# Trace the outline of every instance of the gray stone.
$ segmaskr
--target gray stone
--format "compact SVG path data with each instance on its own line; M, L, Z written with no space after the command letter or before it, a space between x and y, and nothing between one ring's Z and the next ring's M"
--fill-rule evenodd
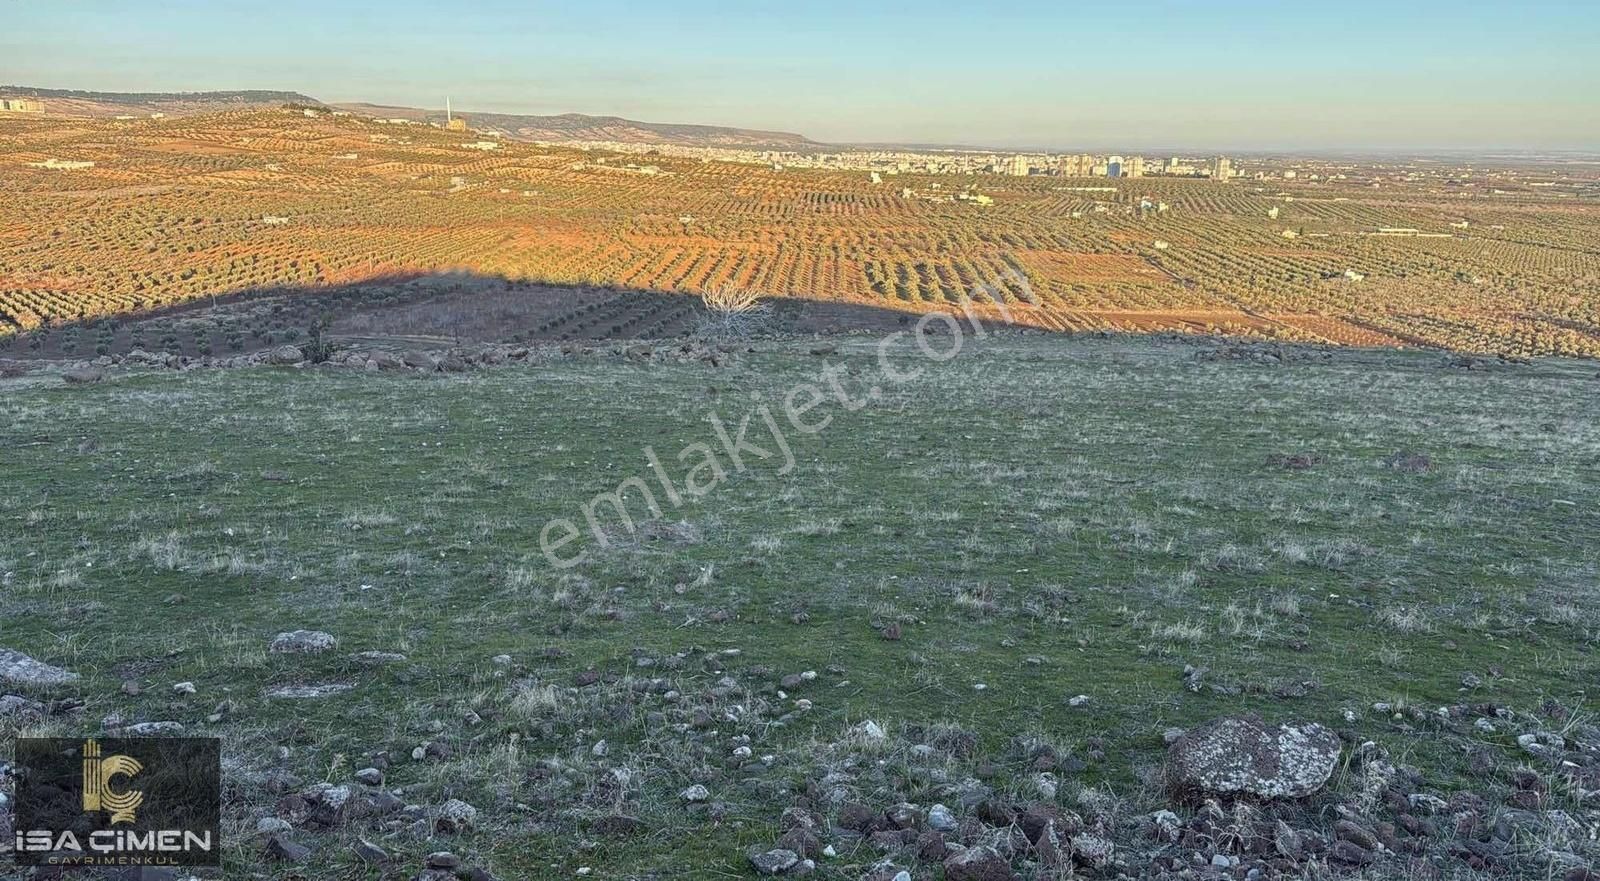
M368 863L380 863L387 862L390 858L389 854L381 847L363 838L359 838L356 842L351 845L351 849L359 858Z
M1084 833L1072 837L1071 841L1072 853L1075 860L1084 866L1094 869L1104 868L1111 863L1115 855L1115 846L1110 840L1096 835Z
M799 856L793 851L781 849L774 849L763 852L753 852L749 854L750 861L758 873L764 875L776 875L796 865L799 861Z
M695 784L688 787L681 792L680 796L684 801L693 803L706 801L709 797L709 792L707 788L700 784Z
M75 673L41 662L18 651L0 647L0 682L37 687L57 686L77 681L80 677Z
M267 363L277 366L286 366L293 365L305 360L304 353L297 347L290 345L285 345L272 350L267 357Z
M1349 841L1343 840L1338 840L1333 845L1329 852L1332 861L1353 866L1363 866L1372 862L1373 858L1371 852Z
M443 851L437 851L429 854L426 858L427 867L433 869L454 869L460 865L460 858L451 852Z
M445 802L439 809L435 824L436 831L451 833L461 832L471 829L476 822L477 814L477 809L471 805L459 799L452 798Z
M266 697L277 699L313 699L326 697L350 691L355 687L348 683L323 683L319 684L293 685L278 686L270 688L264 693Z
M42 704L17 695L0 695L0 718L6 718L28 716L42 716L46 711L46 707Z
M183 724L173 721L154 721L152 722L144 722L123 726L118 729L119 733L130 736L154 736L181 733L185 730Z
M268 836L292 832L292 825L284 820L277 817L264 817L257 821L256 833Z
M1289 724L1269 727L1253 716L1218 718L1190 730L1169 747L1167 772L1170 784L1179 791L1227 796L1248 795L1260 798L1298 798L1308 796L1322 787L1330 779L1341 753L1341 741L1332 731L1317 723Z
M337 641L332 635L322 631L304 630L279 633L269 645L269 652L281 654L318 654L337 647Z
M951 832L958 828L959 822L949 808L942 804L935 804L930 808L927 819L928 826L935 831L944 832Z
M269 855L277 859L289 862L302 862L310 856L310 849L291 840L283 835L274 835L268 840L266 851Z

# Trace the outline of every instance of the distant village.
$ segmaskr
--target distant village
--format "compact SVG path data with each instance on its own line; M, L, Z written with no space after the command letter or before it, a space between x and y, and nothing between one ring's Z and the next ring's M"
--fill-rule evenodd
M743 148L684 146L598 141L568 142L568 146L628 153L652 153L676 157L766 165L776 170L804 168L862 171L884 175L907 173L953 174L989 174L1019 177L1040 176L1126 178L1153 176L1208 178L1224 182L1240 173L1226 156L1198 160L1175 156L1165 158L1079 153L1013 153L960 150L857 149L814 153Z

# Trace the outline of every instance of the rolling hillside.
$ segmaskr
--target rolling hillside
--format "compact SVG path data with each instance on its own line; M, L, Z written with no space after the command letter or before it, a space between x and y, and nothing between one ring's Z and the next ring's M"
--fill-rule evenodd
M611 116L593 116L574 113L546 116L461 111L475 129L496 131L505 136L522 140L552 142L608 141L630 143L671 144L683 146L768 148L800 151L825 148L822 144L795 133L745 129L716 126L642 122ZM365 115L443 123L445 112L406 107L358 103L331 105L338 108Z
M241 90L198 92L159 92L129 93L55 89L7 85L0 87L0 95L7 97L34 98L42 103L46 112L104 118L128 115L163 113L169 116L183 116L224 111L271 108L287 104L322 106L320 101L297 92L266 90Z

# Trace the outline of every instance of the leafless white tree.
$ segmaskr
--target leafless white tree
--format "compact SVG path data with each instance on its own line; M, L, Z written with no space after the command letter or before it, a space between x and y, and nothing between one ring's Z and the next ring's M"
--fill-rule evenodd
M746 339L760 330L770 318L772 308L760 302L759 292L727 285L723 285L703 292L700 297L706 310L699 321L699 335L713 339Z

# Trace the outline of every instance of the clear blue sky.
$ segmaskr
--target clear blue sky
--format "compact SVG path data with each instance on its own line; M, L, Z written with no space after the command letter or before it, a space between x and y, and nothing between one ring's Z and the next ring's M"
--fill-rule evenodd
M124 0L17 0L0 4L0 83L126 91L268 88L300 91L318 98L440 107L448 93L458 108L531 113L577 112L796 131L824 140L973 143L993 146L1254 148L1447 147L1600 148L1600 4L1568 2L1341 2L1084 3L1013 0L985 10L975 3L713 2L391 2L186 0L141 3Z

